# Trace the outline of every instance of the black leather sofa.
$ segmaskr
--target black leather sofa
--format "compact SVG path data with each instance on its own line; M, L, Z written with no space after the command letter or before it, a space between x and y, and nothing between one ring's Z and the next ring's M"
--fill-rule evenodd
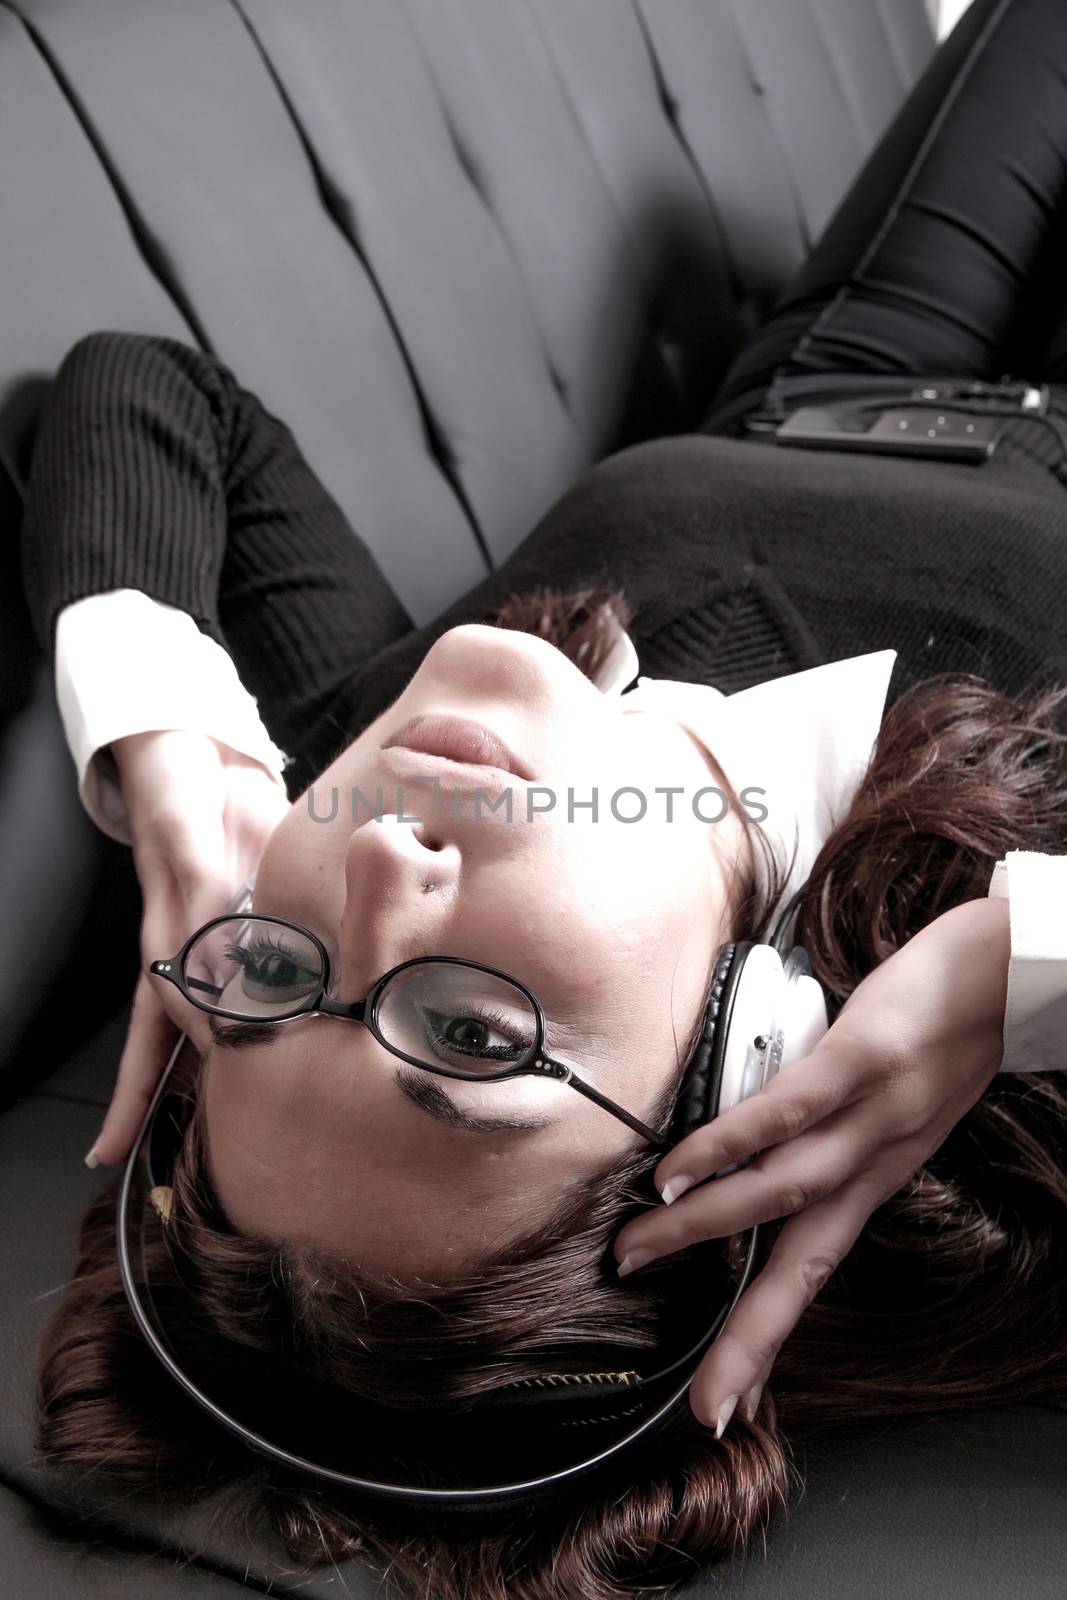
M2 672L0 676L0 1035L3 1390L0 1437L0 1597L223 1597L243 1587L280 1596L371 1595L377 1585L357 1564L305 1578L249 1566L238 1533L208 1505L145 1516L94 1491L60 1494L34 1454L33 1358L41 1323L70 1270L77 1226L89 1198L110 1176L82 1165L109 1096L137 965L138 894L129 852L106 839L81 812L46 661L29 630L19 586L18 508L41 395L69 345L104 326L172 335L213 348L284 418L417 619L426 620L497 564L586 465L628 442L694 425L739 341L795 269L934 48L923 0L120 0L0 0L0 471ZM806 1493L747 1560L696 1579L684 1592L786 1597L924 1596L1053 1600L1067 1575L1067 1430L1062 1407L1030 1407L835 1433L805 1457Z

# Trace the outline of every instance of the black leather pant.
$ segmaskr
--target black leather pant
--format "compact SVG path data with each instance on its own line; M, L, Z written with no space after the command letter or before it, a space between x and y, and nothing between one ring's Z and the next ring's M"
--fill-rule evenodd
M810 256L772 312L744 346L714 398L704 431L740 434L745 414L767 403L819 374L952 375L994 381L1006 375L1067 386L1067 0L974 0L865 164ZM1057 411L1067 391L1055 389Z

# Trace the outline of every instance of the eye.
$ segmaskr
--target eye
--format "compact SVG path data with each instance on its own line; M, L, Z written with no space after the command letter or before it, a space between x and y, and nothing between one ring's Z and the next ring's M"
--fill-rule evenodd
M426 1036L436 1055L443 1059L456 1055L494 1061L513 1061L521 1059L534 1044L534 1035L531 1029L499 1012L471 1007L461 1012L446 1013L423 1007L423 1017Z
M431 1066L436 1061L452 1063L465 1076L513 1064L521 1067L538 1047L540 1026L537 1010L529 995L507 976L457 958L417 958L391 973L380 995L374 1016L383 1040L400 1053Z
M318 987L321 977L321 968L310 969L293 950L259 932L243 944L229 944L225 955L242 969L241 989L248 998L261 1002L289 1002L302 997Z

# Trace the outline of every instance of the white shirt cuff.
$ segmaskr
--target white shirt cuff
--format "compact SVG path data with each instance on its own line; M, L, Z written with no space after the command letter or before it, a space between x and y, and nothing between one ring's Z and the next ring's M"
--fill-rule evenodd
M1067 856L1033 851L1011 851L994 867L987 894L1008 898L1011 946L1003 1036L1004 1054L999 1072L1035 1072L1067 1069L1067 921L1062 914L1067 890Z
M191 615L127 587L85 597L62 609L57 620L55 650L56 696L67 740L76 767L80 799L97 826L120 843L132 843L117 767L108 746L118 738L149 730L182 729L201 732L260 762L286 793L282 772L290 758L272 742L262 722L255 699L242 684L233 661L224 649L198 628Z

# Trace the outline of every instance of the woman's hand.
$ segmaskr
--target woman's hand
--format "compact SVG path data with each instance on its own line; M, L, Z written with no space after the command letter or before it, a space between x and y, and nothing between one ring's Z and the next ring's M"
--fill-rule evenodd
M667 1203L627 1223L613 1242L621 1273L700 1241L722 1237L785 1216L766 1264L739 1300L689 1387L691 1410L719 1435L740 1399L750 1419L782 1342L860 1235L871 1214L903 1185L978 1100L1001 1063L1010 943L1008 901L982 898L956 906L926 926L856 987L832 1026L813 1050L778 1073L765 1088L682 1140L657 1167L656 1182ZM752 1163L714 1182L702 1183L722 1167L760 1151Z
M142 964L173 955L195 928L227 910L234 894L257 864L276 825L290 808L286 795L262 764L205 734L187 730L164 730L130 735L112 743L130 825L134 860L144 902L140 941ZM97 1163L116 1164L129 1153L170 1052L182 1031L200 1036L206 1016L188 1003L172 984L152 979L144 969L134 991L130 1022L112 1100L93 1150Z

